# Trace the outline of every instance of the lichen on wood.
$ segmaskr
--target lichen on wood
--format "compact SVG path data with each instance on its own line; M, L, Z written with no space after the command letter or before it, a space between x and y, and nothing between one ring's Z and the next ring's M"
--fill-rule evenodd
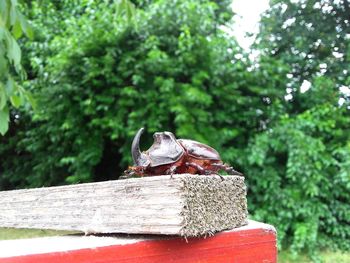
M218 176L200 176L194 180L190 177L183 177L183 191L185 203L184 209L181 213L184 219L184 224L180 234L183 236L200 236L211 235L218 231L238 227L247 224L247 212L246 189L244 182L244 178L240 176L226 176L223 180Z

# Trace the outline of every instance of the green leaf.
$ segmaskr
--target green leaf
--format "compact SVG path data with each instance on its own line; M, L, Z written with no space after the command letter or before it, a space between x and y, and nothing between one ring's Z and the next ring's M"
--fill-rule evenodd
M5 59L7 50L0 48L0 71L2 75L3 78L6 79L6 77L8 74L8 61L9 60ZM2 43L5 37L4 28L3 30L0 26L0 43Z
M13 55L14 65L16 68L20 67L21 57L21 51L19 46L16 40L14 39L12 39L12 43L13 47L12 46L13 51Z
M17 9L16 11L16 5L17 5L16 1L12 1L12 0L10 1L12 2L10 6L9 21L11 26L13 26L15 23L17 19L15 18L17 17L16 13Z
M17 39L21 37L23 32L22 29L20 21L17 19L15 23L12 28L12 34L14 35L15 39Z
M7 22L8 16L8 8L7 1L0 1L0 26L5 26Z
M6 105L7 98L4 86L0 81L0 110L3 110Z
M126 15L128 20L131 20L135 15L135 10L134 6L131 2L127 1L125 4L126 10Z
M9 123L9 110L7 106L1 110L0 111L0 134L3 135L8 131Z
M17 42L11 35L7 30L5 35L8 46L8 52L7 54L8 58L13 64L18 74L21 70L21 63L20 65L21 59L21 51L19 46Z
M19 12L17 12L17 15L21 25L21 27L23 31L26 35L28 38L32 40L34 37L34 35L32 27L24 16Z
M16 108L18 108L22 103L21 97L16 95L14 95L10 97L11 104Z
M17 6L18 2L17 0L11 0L11 4L14 6Z
M37 103L36 100L33 96L31 92L24 90L24 95L29 102L33 109L34 111L37 107Z
M8 76L8 79L6 83L5 89L7 96L12 96L15 90L15 83L12 77L10 76Z

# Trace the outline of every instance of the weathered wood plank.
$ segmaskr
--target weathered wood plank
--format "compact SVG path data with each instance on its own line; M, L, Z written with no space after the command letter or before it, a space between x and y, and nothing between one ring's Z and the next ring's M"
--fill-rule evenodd
M73 185L54 187L18 190L0 192L0 227L34 228L64 230L81 231L88 233L132 233L161 234L189 236L207 235L219 231L247 224L246 190L243 177L235 176L227 176L223 181L217 176L186 175L159 176Z

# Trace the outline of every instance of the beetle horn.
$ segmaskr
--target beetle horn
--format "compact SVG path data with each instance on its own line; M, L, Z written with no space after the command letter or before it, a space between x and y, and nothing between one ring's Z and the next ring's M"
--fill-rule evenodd
M136 134L133 140L131 150L132 156L134 163L134 165L140 166L144 163L142 159L143 159L142 153L141 153L139 145L140 139L140 138L144 130L144 128L140 128Z

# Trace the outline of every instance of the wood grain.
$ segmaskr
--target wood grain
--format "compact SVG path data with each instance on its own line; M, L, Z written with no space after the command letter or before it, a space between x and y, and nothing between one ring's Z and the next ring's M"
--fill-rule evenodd
M246 191L243 177L235 176L227 176L223 181L217 176L203 176L183 174L172 176L159 176L73 185L0 192L0 227L33 228L79 231L87 233L127 233L150 234L161 234L191 236L210 235L215 232L236 227L247 223Z

